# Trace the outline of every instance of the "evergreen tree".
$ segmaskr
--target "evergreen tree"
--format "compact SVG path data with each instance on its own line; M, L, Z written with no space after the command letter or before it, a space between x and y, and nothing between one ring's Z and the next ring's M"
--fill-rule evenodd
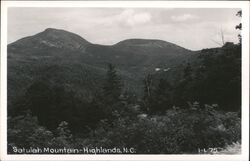
M122 92L122 85L120 77L117 74L117 72L114 65L110 64L108 64L108 68L106 76L106 78L103 89L105 98L106 98L109 103L114 103L120 100L119 99L119 98Z
M110 125L112 125L115 119L119 118L121 113L122 113L123 107L122 102L121 104L122 86L121 79L118 75L114 65L108 63L108 67L105 80L104 81L102 91L101 93L97 93L94 99L92 100L98 100L96 101L92 101L92 107L99 111L97 115L101 115L100 119L104 119L107 120Z

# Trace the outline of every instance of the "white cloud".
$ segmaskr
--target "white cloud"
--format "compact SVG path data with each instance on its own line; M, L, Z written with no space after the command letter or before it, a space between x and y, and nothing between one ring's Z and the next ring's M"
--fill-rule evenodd
M198 16L190 14L182 14L184 15L172 16L171 15L171 19L174 21L179 22L183 22L184 21L198 19L199 17Z
M127 9L125 10L119 15L117 17L118 22L123 24L123 25L132 27L137 25L141 25L147 23L151 21L151 14L146 12L141 12L137 13L132 9Z
M103 26L104 27L113 27L111 28L118 27L134 27L146 24L151 22L152 17L151 13L143 11L137 11L133 9L124 9L119 12L111 16L103 16L93 19L86 19L84 20L86 24L94 26L99 25Z

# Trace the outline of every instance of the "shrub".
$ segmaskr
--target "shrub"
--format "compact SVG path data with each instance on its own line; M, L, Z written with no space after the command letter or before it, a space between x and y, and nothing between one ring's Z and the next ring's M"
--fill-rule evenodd
M160 154L158 153L167 154L192 153L197 153L199 148L214 148L219 147L221 148L227 145L240 140L241 131L240 124L240 120L235 112L225 113L215 110L213 106L209 106L201 107L197 104L195 109L194 107L185 109L174 109L168 110L164 116L153 116L135 120L124 118L120 119L115 122L114 126L110 127L104 123L98 127L88 141L88 145L99 147L107 147L111 148L118 147L131 147L135 148L137 153L144 154Z

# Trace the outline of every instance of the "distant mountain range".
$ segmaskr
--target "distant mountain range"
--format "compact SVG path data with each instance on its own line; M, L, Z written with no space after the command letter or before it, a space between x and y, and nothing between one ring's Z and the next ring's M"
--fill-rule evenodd
M27 88L37 79L43 79L52 83L59 83L65 86L66 89L73 90L82 95L88 97L89 93L95 91L102 81L105 75L107 64L111 63L115 65L119 75L121 76L127 90L140 94L143 88L143 79L148 73L155 74L162 72L170 81L174 81L181 73L183 68L183 64L193 61L197 55L197 52L188 50L172 43L160 40L142 39L130 39L122 41L114 45L102 45L90 43L79 35L63 30L49 28L44 31L33 36L26 37L16 41L8 45L8 102L10 104L20 96L24 94Z

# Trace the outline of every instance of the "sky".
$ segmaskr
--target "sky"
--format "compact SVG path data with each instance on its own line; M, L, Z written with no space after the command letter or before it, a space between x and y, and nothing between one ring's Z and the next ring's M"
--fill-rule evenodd
M8 9L8 44L24 37L33 35L43 31L47 28L52 28L63 29L75 33L79 35L91 43L107 45L111 45L123 40L132 38L155 39L161 39L173 43L191 50L199 50L205 48L218 47L222 42L222 34L225 42L227 41L237 43L239 31L234 28L242 20L235 15L239 9L227 8L207 9L209 8L124 8L38 8L40 7L21 8L13 7Z

